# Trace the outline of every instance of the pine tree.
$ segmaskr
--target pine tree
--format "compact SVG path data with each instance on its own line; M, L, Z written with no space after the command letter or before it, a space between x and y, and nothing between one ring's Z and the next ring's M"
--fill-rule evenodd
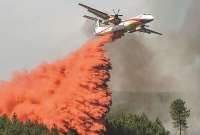
M180 135L182 134L182 130L186 129L187 127L188 129L187 123L187 119L190 115L190 110L186 108L188 107L185 106L185 101L184 101L181 99L175 99L177 100L173 101L170 107L170 112L173 122L174 127L178 129L179 129Z

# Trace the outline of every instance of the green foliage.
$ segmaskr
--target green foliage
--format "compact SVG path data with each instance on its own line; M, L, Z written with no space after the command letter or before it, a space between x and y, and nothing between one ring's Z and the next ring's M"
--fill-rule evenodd
M145 114L140 115L126 114L122 113L122 114L115 116L108 116L105 120L106 126L108 130L106 134L107 135L169 135L169 133L170 132L166 131L161 122L159 119L157 119L153 122L150 121Z
M122 113L122 114L115 116L110 116L106 117L105 122L106 125L108 129L107 133L104 134L109 135L169 135L169 132L165 130L160 120L158 119L157 119L153 122L150 121L145 114L140 115L126 114ZM10 119L6 116L8 115L3 115L0 119L0 135L59 135L59 131L55 125L50 131L45 125L41 124L35 124L30 121L22 122L20 122L17 118L16 114L15 113L11 119ZM71 128L68 132L62 133L65 135L79 135L79 134L76 129Z
M2 115L4 116L0 117L0 135L59 135L57 128L53 128L49 131L47 127L45 125L39 124L33 124L31 121L21 122L18 120L16 115L15 112L11 120L6 116L8 115Z
M60 133L57 128L55 124L51 130L47 130L49 129L44 125L42 124L35 124L33 123L29 120L25 122L24 123L19 121L16 114L14 112L12 119L10 120L7 115L4 115L0 117L0 135L59 135ZM63 132L64 135L79 135L76 129L71 128L68 132Z
M173 101L170 107L170 113L173 120L173 123L174 127L179 129L180 131L180 135L181 135L181 131L184 129L188 128L187 123L187 119L190 115L190 110L185 106L185 102L181 99L175 99L177 100Z
M65 135L79 135L79 134L76 129L73 128L69 129L70 130L66 133L63 134Z

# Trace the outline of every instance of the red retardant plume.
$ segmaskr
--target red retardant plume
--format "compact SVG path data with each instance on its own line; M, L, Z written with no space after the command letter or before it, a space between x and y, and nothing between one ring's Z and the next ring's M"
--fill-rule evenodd
M16 113L19 119L23 121L30 120L34 122L46 124L50 128L54 126L54 123L61 131L66 131L70 128L76 128L81 135L98 135L106 130L103 124L102 119L108 111L111 103L111 90L107 87L106 83L109 79L110 75L109 74L110 65L109 60L105 55L105 51L103 48L104 44L112 40L112 35L107 35L98 39L88 42L81 48L73 53L68 57L51 64L43 64L29 72L27 71L19 72L15 74L12 80L5 82L1 82L0 87L0 115L6 114L10 117L12 117L13 113Z

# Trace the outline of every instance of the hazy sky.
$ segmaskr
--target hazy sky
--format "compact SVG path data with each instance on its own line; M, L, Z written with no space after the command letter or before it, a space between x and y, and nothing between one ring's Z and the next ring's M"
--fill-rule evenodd
M0 80L4 79L8 79L14 71L22 69L30 69L41 63L45 61L51 61L60 58L81 45L87 38L83 32L83 28L85 20L81 17L86 11L78 6L76 5L80 2L85 3L102 10L112 14L112 8L121 8L123 14L127 17L132 17L140 13L145 13L143 12L151 13L153 10L149 7L152 7L152 2L149 0L130 0L118 1L114 0L110 1L104 0L99 1L89 0L79 1L75 0L8 0L0 0L0 64L1 62L0 71ZM161 5L164 11L167 5L163 4L154 5L157 9ZM163 15L168 17L169 14L167 13ZM172 19L168 19L169 22ZM185 3L181 1L184 4Z
M82 13L80 8L77 6L77 2L70 0L22 0L0 0L0 64L1 62L0 71L0 79L8 79L12 72L24 68L29 69L34 67L40 63L44 61L49 61L54 60L63 56L67 54L72 50L80 46L83 41L86 40L81 31L81 28L85 20L81 18Z
M88 38L84 36L83 27L85 20L81 16L87 11L76 5L80 2L85 3L103 10L104 11L108 10L111 14L113 8L121 8L123 13L130 16L139 13L145 9L145 5L142 9L137 8L136 4L141 7L144 5L144 1L138 0L134 2L131 0L125 0L128 2L118 1L111 1L103 0L99 1L87 0L82 1L72 0L0 0L0 64L1 62L0 71L0 80L9 79L13 71L24 69L30 69L43 62L44 61L51 61L61 57L67 54L74 49L80 46ZM127 11L131 8L133 8L138 12L134 12L129 15Z

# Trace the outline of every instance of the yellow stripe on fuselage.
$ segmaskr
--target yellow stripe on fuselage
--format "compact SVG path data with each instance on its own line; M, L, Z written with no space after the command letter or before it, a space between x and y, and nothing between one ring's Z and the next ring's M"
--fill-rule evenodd
M125 22L125 26L133 25L137 25L141 23L140 22L135 20L128 20Z

